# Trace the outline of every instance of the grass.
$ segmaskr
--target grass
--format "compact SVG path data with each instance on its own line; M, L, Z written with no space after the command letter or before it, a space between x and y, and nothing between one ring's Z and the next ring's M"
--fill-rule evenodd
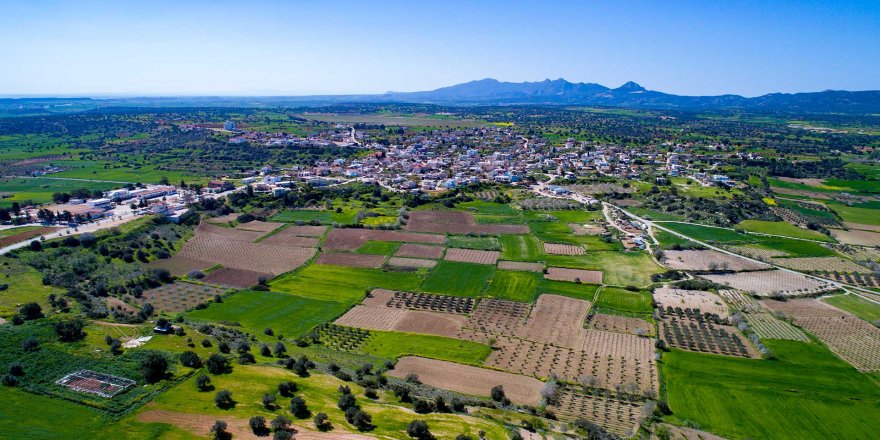
M521 210L520 212L508 204L502 204L480 200L474 200L467 202L463 202L456 205L457 208L469 211L478 214L482 214L504 216L511 216L515 217L521 214Z
M344 413L337 407L339 385L345 385L350 387L363 411L371 415L376 429L367 434L381 438L408 439L405 431L408 424L415 418L427 421L433 435L439 438L451 438L463 432L475 437L480 430L485 430L488 438L504 438L505 430L501 425L482 419L462 415L433 413L417 416L386 391L380 391L376 401L365 398L363 388L353 383L348 383L324 374L314 373L306 378L299 377L288 371L276 367L235 365L232 374L211 377L216 390L229 390L237 403L234 408L226 410L217 408L214 402L214 392L199 392L192 378L158 397L151 408L206 415L216 419L231 418L247 419L259 414L270 420L280 414L294 419L294 423L314 429L311 418L301 420L292 417L286 408L287 398L278 398L282 408L269 412L259 403L264 393L277 394L277 384L283 381L294 381L298 388L296 394L303 397L312 415L322 412L327 413L336 433L356 430L345 421Z
M625 209L636 215L650 220L661 221L681 221L685 220L685 217L680 215L652 210L648 208L636 207L628 207Z
M542 279L542 275L538 273L517 271L496 270L485 292L485 295L494 298L525 302L531 302L537 297L538 291L538 287Z
M501 245L498 238L491 236L479 236L457 235L449 235L446 240L446 246L453 248L459 248L481 250L491 250L496 251L501 250Z
M356 216L358 211L343 208L342 212L338 213L334 210L329 211L323 210L284 210L272 216L269 220L277 222L294 222L299 221L306 222L317 221L323 224L329 224L333 223L344 224L353 224L357 222Z
M8 284L8 289L0 291L0 317L9 317L17 312L17 308L22 304L33 302L37 302L43 307L44 313L48 313L48 295L52 293L61 296L64 290L42 284L42 275L37 271L29 266L25 266L18 260L0 256L0 284Z
M663 249L668 249L674 245L688 245L694 242L685 239L671 233L655 228L653 232L654 236L660 244Z
M589 252L582 256L548 256L548 264L599 270L603 272L603 282L610 285L623 286L643 286L651 284L651 275L666 271L644 252L600 251L602 252Z
M610 287L602 287L599 291L595 306L603 310L610 309L615 311L633 314L651 314L653 310L651 293L647 291L643 291L633 292L628 290Z
M562 281L541 279L538 289L541 294L552 294L564 296L590 301L594 301L595 294L599 287L598 285L586 284L580 284Z
M861 224L880 225L880 210L850 206L837 202L826 202L826 206L827 206L835 210L841 217L844 221Z
M846 438L874 438L880 414L880 388L867 376L856 371L819 344L767 339L766 344L776 355L776 360L744 359L674 350L664 355L661 369L669 404L678 423L689 419L704 429L732 439L751 438L788 438L811 439Z
M837 295L824 298L823 301L836 307L849 312L869 322L875 322L880 320L880 307L877 303L871 302L853 294Z
M284 275L270 282L273 291L289 293L302 297L327 301L339 302L350 306L361 301L365 295L366 291L376 288L383 288L393 290L417 291L422 279L421 273L415 272L386 272L381 270L324 265L311 265L295 273Z
M355 251L358 253L382 255L392 255L402 244L398 242L374 241L368 241Z
M88 189L89 191L114 189L123 186L117 183L96 182L39 177L35 178L17 178L0 178L0 193L12 193L12 197L0 199L0 207L10 207L14 201L22 202L30 200L36 203L46 203L52 201L52 194L58 192L64 192L68 193L76 189ZM113 180L103 176L91 176L90 179Z
M500 259L518 261L539 261L544 256L543 245L536 237L529 235L502 235L500 239L502 252Z
M19 227L16 227L0 230L0 238L5 238L16 234L23 233L35 230L42 228L41 226L23 226Z
M428 275L421 287L425 291L430 292L472 297L478 296L488 281L492 276L495 269L494 266L448 261L439 262Z
M745 234L732 230L692 224L676 223L661 223L665 227L703 242L719 242L731 244L740 243L760 248L782 251L793 257L818 257L835 255L834 251L815 242L779 237L773 237Z
M737 228L752 232L791 237L823 241L834 241L833 239L819 232L801 228L786 222L777 222L753 220L745 220L736 225Z
M358 350L364 353L382 358L395 359L408 355L412 355L467 364L479 365L488 357L492 350L489 346L473 342L437 336L395 332L371 331L370 336Z
M816 243L808 241L771 237L759 237L757 243L753 245L755 247L782 251L791 257L815 257L832 256L837 254L833 250Z
M222 303L211 304L207 309L193 311L187 315L189 319L196 320L240 322L244 327L258 333L270 327L278 334L293 337L301 335L320 323L331 320L345 312L348 307L343 303L306 298L285 293L257 291L241 291L224 299Z
M695 239L708 242L725 242L748 241L753 241L749 236L729 229L699 225L673 222L664 222L661 226Z

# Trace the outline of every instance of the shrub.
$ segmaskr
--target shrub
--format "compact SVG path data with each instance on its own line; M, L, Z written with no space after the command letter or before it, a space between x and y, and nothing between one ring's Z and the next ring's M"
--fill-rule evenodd
M310 412L307 407L305 400L301 396L296 396L291 399L290 408L290 412L296 417L301 419L306 418L310 416Z
M490 395L493 401L502 402L505 398L505 394L504 389L502 385L497 385L492 387L490 391Z
M431 403L425 400L421 399L416 399L413 403L413 410L418 414L425 414L429 413L433 411L433 407Z
M206 375L202 374L196 378L196 384L199 390L206 391L211 389L211 378Z
M180 356L180 363L185 366L191 368L199 368L202 366L202 362L199 356L195 352L191 351L184 351Z
M255 416L249 419L249 425L253 433L258 436L262 436L268 434L269 430L267 426L266 419L262 416Z
M0 381L4 386L13 387L17 386L17 385L19 381L17 377L11 374L5 374Z
M226 422L221 420L217 420L211 428L210 431L212 438L218 440L224 440L231 439L232 435L228 431L228 426Z
M262 403L265 409L269 410L273 410L275 407L276 398L273 394L267 393L265 393L262 398Z
M291 420L279 414L275 419L273 419L270 423L273 429L277 431L285 431L290 428Z
M40 345L39 340L33 336L29 336L22 341L22 350L26 352L33 352L38 350Z
M337 405L339 409L345 411L351 408L357 407L356 400L352 394L343 394L339 399Z
M235 402L230 391L226 390L220 390L215 396L214 400L217 407L223 409L229 409L235 406Z
M288 382L283 382L278 384L278 391L281 396L288 397L292 396L293 392L297 391L298 387L295 383L291 381L286 381Z
M320 412L315 416L314 421L316 428L320 431L328 431L331 427L327 413Z
M10 374L14 376L20 376L24 375L24 372L23 367L21 363L17 361L16 361L9 365L9 374Z
M19 311L23 319L27 320L31 320L38 319L43 317L42 309L40 305L34 302L33 302L22 305Z
M228 358L220 354L215 353L211 355L208 359L206 364L208 371L212 374L217 375L227 373L231 371L231 365Z
M76 319L72 320L65 320L54 323L54 329L59 338L60 341L65 342L71 342L83 339L87 335L83 332L84 324L81 320Z
M422 440L433 439L433 435L430 433L429 428L426 422L421 420L414 420L407 426L407 434L411 437Z
M145 378L148 383L155 383L165 378L168 372L168 362L164 355L158 352L150 352L141 362L141 370Z

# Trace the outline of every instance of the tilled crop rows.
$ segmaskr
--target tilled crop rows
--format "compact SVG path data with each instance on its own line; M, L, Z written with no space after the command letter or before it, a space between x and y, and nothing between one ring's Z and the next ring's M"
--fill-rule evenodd
M641 335L648 335L653 333L653 326L647 322L639 318L601 314L595 314L590 320L590 328L597 330L636 335L641 332Z
M294 229L296 227L290 227L279 232L261 241L261 243L272 245L281 246L306 247L317 247L319 243L318 238L310 236L304 236Z
M710 270L731 270L735 271L765 269L769 267L768 265L751 261L743 258L737 257L711 250L664 250L664 264L672 269L683 270L705 271Z
M454 248L450 248L446 250L445 260L449 261L470 263L492 265L496 264L501 252L496 251L490 251Z
M873 273L869 274L853 273L844 273L824 271L818 271L813 273L821 277L862 287L880 287L880 276Z
M584 248L580 246L566 244L550 243L544 243L544 252L551 255L584 255L586 252Z
M771 270L769 271L749 272L730 274L705 274L700 276L716 283L729 286L735 289L742 290L758 296L770 296L776 294L788 296L797 296L808 295L834 289L834 286L827 282L814 280L798 274L780 270Z
M198 234L185 244L178 255L189 259L206 261L231 268L260 272L270 273L275 276L294 269L306 263L315 254L315 249L310 248L274 246L262 243L251 243L229 239L212 234Z
M403 243L394 255L398 257L405 257L429 259L439 259L443 253L443 248L444 247L411 243Z
M408 232L351 228L334 228L327 236L324 243L324 248L330 250L353 251L359 248L368 241L386 241L420 243L437 244L441 245L445 243L445 236L433 234L427 234Z
M362 268L377 268L381 267L385 260L385 256L381 255L358 254L350 253L321 253L316 260L316 264L321 264L342 266Z
M770 261L776 265L800 271L813 271L824 270L842 272L853 272L870 273L871 270L858 264L849 260L838 257L809 257L805 258L774 258Z
M244 288L256 285L262 276L268 279L272 277L272 274L229 268L220 268L209 273L203 280L206 283L235 288Z
M171 274L171 275L179 277L186 275L191 271L208 269L215 264L212 262L198 259L183 257L179 253L169 258L150 261L147 265L149 267L168 270Z
M602 271L576 269L553 267L549 267L544 276L547 279L559 281L578 282L592 284L602 284Z
M389 265L393 266L409 268L431 268L437 265L437 260L421 259L413 258L391 257L388 261Z
M395 331L436 335L450 337L455 337L459 335L464 324L467 320L466 316L445 312L439 313L403 308L391 307L387 305L393 301L395 292L376 288L361 304L357 305L335 321L333 324L372 330Z
M763 310L763 306L755 299L749 295L737 290L719 290L719 295L729 304L734 308L749 311L756 311Z
M570 388L561 389L558 402L550 408L559 418L570 421L582 418L601 426L620 436L629 437L635 433L638 428L639 420L644 411L644 404L640 402L633 402L587 394Z
M437 233L466 234L472 233L483 234L529 234L529 228L525 225L481 224L476 224L473 214L460 211L412 211L405 228L407 231Z
M209 234L218 236L226 239L235 241L252 242L258 239L266 233L261 232L216 226L206 222L204 222L198 226L196 233L198 235L202 235Z
M236 229L266 233L273 231L278 228L284 225L283 223L271 222L265 222L256 220L249 222L240 224L234 229Z
M699 311L703 313L709 313L716 314L723 318L728 316L728 308L721 298L711 292L703 291L676 289L667 287L655 289L653 294L656 302L664 307L679 307L683 309L687 308Z
M880 371L880 329L855 316L813 299L798 299L785 302L768 300L763 303L774 311L781 312L794 319L795 323L814 334L827 344L831 350L858 369L865 371Z

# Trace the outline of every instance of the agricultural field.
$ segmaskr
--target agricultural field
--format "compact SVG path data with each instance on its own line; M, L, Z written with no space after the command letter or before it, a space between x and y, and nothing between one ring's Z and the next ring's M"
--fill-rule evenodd
M443 260L427 275L420 289L429 292L462 296L476 296L480 294L492 276L495 270L493 266L482 264L475 264Z
M39 177L34 178L0 178L0 193L9 193L10 197L0 198L0 208L9 208L14 201L24 206L30 203L39 204L53 201L52 194L60 192L69 192L79 189L85 189L91 191L103 191L121 188L128 179L121 183L84 181L84 180ZM101 176L101 180L115 180L105 177ZM86 178L95 179L94 175Z
M596 308L603 311L610 310L618 313L649 314L653 311L651 293L647 291L632 291L611 287L602 287L598 292L597 298L595 304Z
M833 241L830 237L815 231L801 228L785 222L775 222L751 220L746 220L736 225L736 228L751 232L774 235L822 241Z
M855 295L851 294L849 295L838 295L822 298L823 301L837 308L851 313L867 321L872 323L880 321L880 305L874 302L869 301Z
M538 273L522 271L496 270L485 292L486 296L491 298L506 299L514 301L531 302L537 297L539 285L541 282L541 277Z
M765 269L769 268L769 265L757 263L741 258L715 251L709 250L663 250L663 264L673 269L693 271L704 271L727 270L737 271Z
M227 289L178 281L173 283L164 285L144 292L141 298L136 299L136 302L141 305L148 303L160 310L173 314L185 311L193 308L200 304L205 304L210 301L214 300L215 295L221 296L227 292Z
M745 272L730 274L705 274L700 276L715 283L724 285L747 292L753 295L762 296L782 295L787 296L804 296L834 289L832 285L824 281L818 281L801 275L780 270L771 270L769 271Z

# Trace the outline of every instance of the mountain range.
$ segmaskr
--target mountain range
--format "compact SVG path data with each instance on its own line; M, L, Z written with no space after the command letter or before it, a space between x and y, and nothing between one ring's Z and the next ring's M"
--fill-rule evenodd
M799 113L834 113L868 115L880 115L880 91L853 91L831 90L801 93L773 93L751 98L731 94L712 96L683 96L649 90L634 82L628 82L617 88L611 88L595 83L573 83L562 79L515 83L488 78L427 91L413 92L387 92L382 94L297 96L232 97L228 96L100 98L12 98L0 99L0 115L29 114L58 111L75 111L98 107L179 107L184 106L251 107L306 106L351 103L404 103L454 105L544 105L599 106L645 109L703 111L720 110L736 110Z

